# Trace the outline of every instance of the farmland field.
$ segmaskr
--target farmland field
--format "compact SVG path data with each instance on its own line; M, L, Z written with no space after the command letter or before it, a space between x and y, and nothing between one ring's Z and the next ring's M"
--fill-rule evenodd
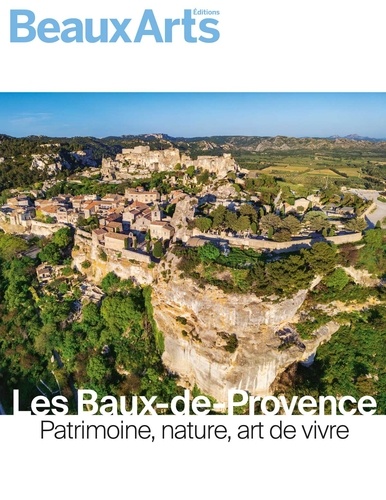
M241 167L249 170L247 177L254 178L262 174L273 176L279 181L284 183L318 189L333 181L342 186L357 188L373 188L382 189L378 182L379 178L373 169L377 171L385 168L385 157L378 153L346 150L326 153L307 151L274 151L245 154L239 158Z
M303 173L309 170L310 168L309 166L307 167L291 165L277 165L265 168L260 171L261 172L268 174L275 174L276 172L280 172L289 173L287 172Z

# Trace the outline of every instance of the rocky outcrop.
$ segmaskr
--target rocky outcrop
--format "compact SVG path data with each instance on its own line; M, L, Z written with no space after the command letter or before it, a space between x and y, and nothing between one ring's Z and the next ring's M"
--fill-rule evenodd
M154 316L159 328L164 333L165 347L163 362L168 369L179 376L180 383L188 387L198 386L203 392L213 396L219 401L225 402L228 390L232 388L241 388L255 395L267 395L277 375L294 362L307 360L316 350L317 346L324 340L329 338L340 326L334 321L321 328L311 340L284 345L277 332L295 321L297 312L303 303L307 294L307 290L300 291L292 297L281 301L249 295L226 294L211 285L201 289L192 280L180 279L173 270L170 274L173 279L159 279L153 290L153 302Z
M98 165L97 161L94 159L93 155L93 151L91 148L89 149L75 151L70 153L71 157L75 160L76 163L83 167L97 167Z
M357 269L353 267L345 267L344 269L347 274L353 279L356 284L367 287L372 287L377 286L381 284L381 280L378 278L374 278L367 270L363 269Z
M217 178L224 178L230 172L236 172L239 168L235 161L229 153L226 153L221 156L199 156L194 161L190 156L183 154L176 148L171 148L163 150L150 150L150 146L138 146L132 149L123 149L121 154L116 155L115 159L109 158L103 159L101 172L103 180L123 180L141 177L146 177L156 172L170 172L176 169L182 170L187 168L191 165L198 169L205 170L216 175Z
M180 240L186 242L192 234L192 230L188 229L189 222L193 220L198 201L195 197L185 196L183 199L177 202L173 216L170 223L175 230L175 239Z
M229 153L224 153L223 156L198 156L197 160L189 162L196 167L210 172L216 174L216 178L225 178L229 172L234 172L238 171L238 166L235 161Z
M71 166L65 160L58 155L54 155L44 154L43 155L33 154L32 156L32 160L30 168L31 170L36 169L45 171L49 175L54 175L58 173L64 168L68 168Z
M223 201L238 197L238 192L232 184L228 183L217 186L205 186L205 187L200 195L205 199L205 195L215 200L219 201Z

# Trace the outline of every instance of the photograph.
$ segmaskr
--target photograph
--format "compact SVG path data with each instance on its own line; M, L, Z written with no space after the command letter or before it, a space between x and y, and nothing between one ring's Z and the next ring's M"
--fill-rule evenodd
M191 414L220 415L386 415L386 126L386 93L268 92L240 93L109 93L2 93L0 102L0 414L91 415Z
M11 497L41 499L155 497L159 500L264 498L295 500L303 496L359 499L382 496L386 388L386 94L383 55L384 22L377 1L360 4L341 2L232 2L228 0L195 3L172 0L138 2L71 0L65 2L11 1L0 4L0 43L2 58L0 101L0 462L2 493Z

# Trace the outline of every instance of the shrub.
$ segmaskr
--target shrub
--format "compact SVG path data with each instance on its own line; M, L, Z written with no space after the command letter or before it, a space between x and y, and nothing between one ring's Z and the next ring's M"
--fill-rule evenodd
M107 254L103 251L105 250L100 249L98 255L101 260L105 262L108 260Z
M202 261L213 261L217 259L220 255L220 250L215 246L211 243L206 243L205 245L199 248L198 252L199 256Z

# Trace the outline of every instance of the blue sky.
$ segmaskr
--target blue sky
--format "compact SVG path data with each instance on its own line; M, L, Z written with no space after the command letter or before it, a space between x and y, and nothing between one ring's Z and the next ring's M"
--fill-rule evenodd
M0 93L0 133L20 137L30 135L65 136L99 136L150 133L165 133L173 136L248 135L271 136L275 135L324 137L334 135L356 134L378 138L386 138L386 93Z

